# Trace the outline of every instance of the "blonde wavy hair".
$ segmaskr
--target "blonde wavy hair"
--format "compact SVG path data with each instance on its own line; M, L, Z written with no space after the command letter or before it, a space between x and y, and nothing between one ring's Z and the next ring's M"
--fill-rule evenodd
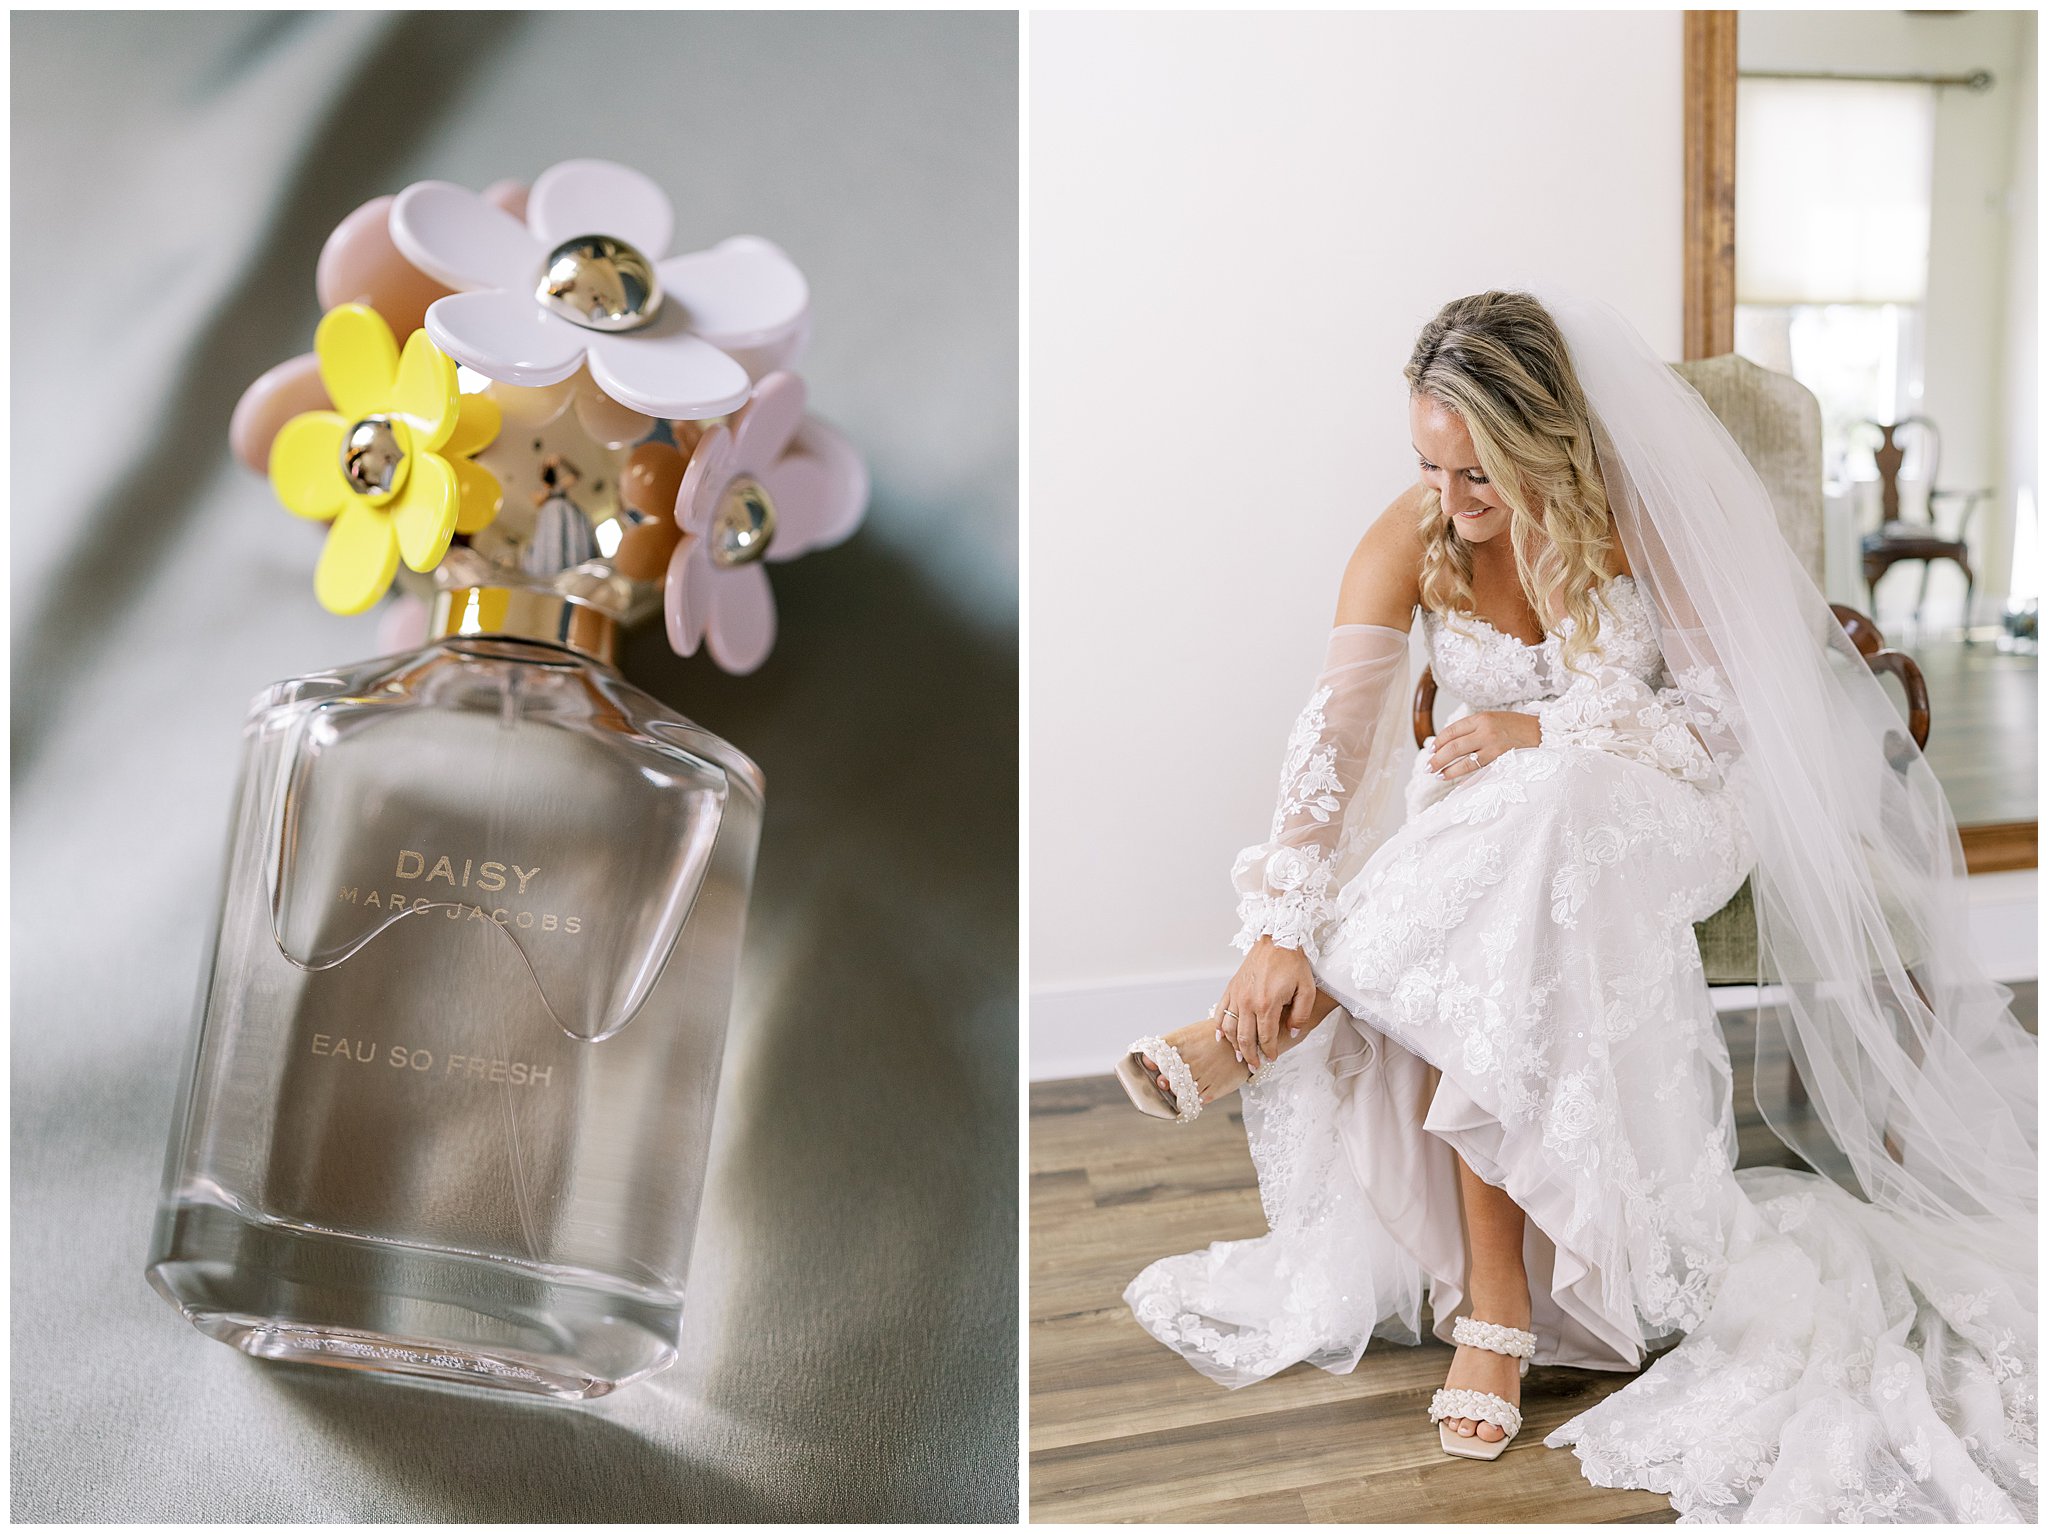
M1428 395L1456 413L1470 432L1480 466L1511 513L1509 532L1520 582L1546 632L1553 631L1553 606L1574 620L1561 649L1569 668L1597 647L1600 620L1592 595L1610 580L1607 570L1616 534L1595 456L1591 413L1557 325L1538 300L1522 292L1491 291L1452 300L1422 329L1404 373L1412 393ZM1423 606L1440 613L1473 610L1472 545L1458 535L1433 491L1421 508L1422 559L1420 585Z

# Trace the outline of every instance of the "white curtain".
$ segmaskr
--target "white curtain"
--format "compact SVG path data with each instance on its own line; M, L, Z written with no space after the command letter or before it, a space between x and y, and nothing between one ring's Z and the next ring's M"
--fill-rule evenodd
M1925 84L1743 77L1737 86L1737 301L1757 305L1921 303L1925 298L1931 211L1934 87Z

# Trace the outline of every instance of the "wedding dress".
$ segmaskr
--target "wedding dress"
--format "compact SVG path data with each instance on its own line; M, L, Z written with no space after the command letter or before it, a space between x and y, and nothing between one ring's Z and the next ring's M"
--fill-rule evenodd
M1244 1120L1270 1234L1153 1262L1124 1295L1139 1323L1209 1377L1236 1388L1302 1362L1348 1372L1372 1340L1418 1343L1425 1292L1439 1339L1466 1305L1455 1154L1524 1209L1536 1364L1628 1371L1651 1367L1544 1440L1574 1450L1589 1482L1662 1491L1686 1521L2034 1521L2037 1502L2034 1308L2030 1121L1998 1118L2032 1094L2033 1050L1951 934L1935 874L1887 857L1894 845L1935 845L1908 812L1933 802L1892 736L1869 731L1869 755L1889 750L1901 789L1842 745L1826 825L1794 825L1780 803L1801 772L1827 786L1835 750L1807 737L1804 759L1775 749L1802 721L1757 716L1787 706L1750 681L1743 636L1714 617L1710 577L1674 591L1680 527L1647 525L1603 420L1603 467L1634 568L1598 591L1597 653L1568 669L1559 632L1530 647L1473 615L1423 613L1423 640L1440 687L1467 709L1533 713L1542 739L1446 783L1408 742L1408 635L1397 629L1343 624L1289 744L1272 836L1238 858L1242 948L1264 935L1303 951L1337 1011L1242 1090ZM1914 928L1925 990L1949 1004L1948 1033L1921 1034L1911 1076L1855 1001L1851 961L1791 977L1783 1049L1803 1063L1830 1137L1824 1146L1774 1099L1765 1111L1787 1144L1844 1152L1871 1199L1811 1171L1735 1169L1733 1075L1691 928L1727 901L1752 876L1768 952L1821 961L1843 946L1811 909L1835 905L1878 976L1906 974L1889 933ZM1822 668L1816 624L1797 635L1768 631L1795 698L1807 642L1828 704L1854 686ZM1769 582L1774 524L1740 548ZM1842 741L1866 744L1846 706L1826 716ZM1791 875L1813 865L1842 867L1836 886ZM1618 373L1636 394L1661 387L1648 372ZM1588 382L1596 412L1619 393ZM1863 819L1862 792L1886 812Z

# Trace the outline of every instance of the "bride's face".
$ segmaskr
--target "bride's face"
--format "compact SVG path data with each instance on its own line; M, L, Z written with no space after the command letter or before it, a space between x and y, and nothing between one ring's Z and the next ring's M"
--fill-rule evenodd
M1422 482L1436 492L1454 531L1467 542L1482 543L1507 531L1512 515L1479 465L1471 437L1460 416L1442 402L1424 393L1411 396L1411 439L1419 458Z

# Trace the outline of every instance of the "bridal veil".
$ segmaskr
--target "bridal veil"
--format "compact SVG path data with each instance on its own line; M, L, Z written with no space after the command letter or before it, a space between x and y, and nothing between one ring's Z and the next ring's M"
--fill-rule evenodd
M1774 1133L1811 1165L1879 1207L1929 1221L2010 1272L2024 1294L2033 1290L2036 1159L2036 1042L2009 1011L2010 991L1986 977L1967 932L1966 876L1956 826L1941 787L1886 696L1782 535L1765 484L1704 402L1604 301L1538 290L1563 335L1594 416L1597 459L1626 554L1657 610L1666 660L1679 682L1723 689L1710 748L1738 784L1758 856L1753 878L1762 970L1778 1004L1759 1009L1757 1104Z

